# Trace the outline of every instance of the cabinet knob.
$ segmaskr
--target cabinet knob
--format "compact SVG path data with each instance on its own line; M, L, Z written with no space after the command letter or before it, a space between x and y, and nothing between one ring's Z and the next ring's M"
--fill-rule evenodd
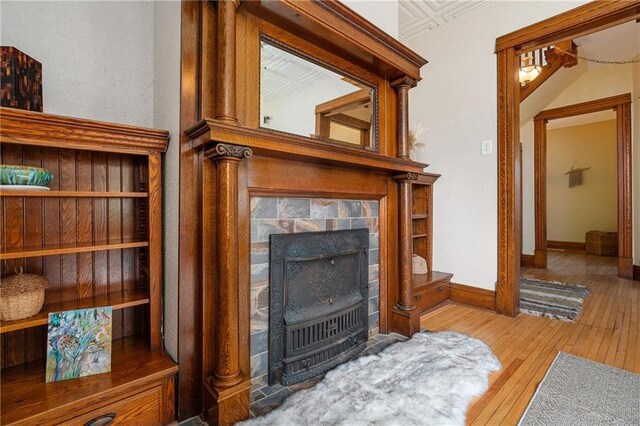
M438 287L437 290L438 292L442 292L444 289L444 287L442 286Z
M115 418L116 417L116 413L109 413L107 414L106 414L91 420L86 423L85 422L85 426L106 426L111 424Z
M418 294L420 295L415 295L413 298L414 301L419 301L422 297L422 295Z

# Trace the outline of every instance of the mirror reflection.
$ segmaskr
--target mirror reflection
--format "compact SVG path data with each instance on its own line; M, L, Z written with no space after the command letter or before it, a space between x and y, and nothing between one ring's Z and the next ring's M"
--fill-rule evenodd
M261 39L260 109L261 113L261 127L328 141L348 143L372 150L375 145L375 132L372 125L374 114L373 89L359 82L334 72L279 48Z

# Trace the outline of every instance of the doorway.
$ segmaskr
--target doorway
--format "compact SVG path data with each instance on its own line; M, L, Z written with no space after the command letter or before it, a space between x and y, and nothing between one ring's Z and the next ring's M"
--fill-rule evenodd
M632 203L631 180L632 161L631 142L631 93L543 111L534 117L534 159L535 205L534 213L535 217L535 239L534 266L538 268L546 268L547 264L548 233L547 210L547 126L549 121L609 110L614 110L616 119L617 181L617 205L618 261L618 275L622 278L632 278Z
M640 18L640 1L626 2L592 2L496 39L497 70L498 120L498 263L496 290L496 312L513 317L519 313L519 287L522 231L522 160L519 130L520 86L518 76L521 53L603 30L630 21ZM627 278L633 278L633 266L631 260L631 247L623 247L622 255L630 260L623 263L622 275ZM618 219L631 226L631 217ZM631 178L627 192L631 194ZM631 171L629 162L629 176Z

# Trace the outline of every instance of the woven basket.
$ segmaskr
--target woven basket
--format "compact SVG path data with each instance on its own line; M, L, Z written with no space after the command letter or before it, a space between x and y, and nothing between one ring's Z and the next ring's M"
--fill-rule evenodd
M586 253L601 256L618 256L618 234L614 232L590 231L586 233L585 241L586 242Z
M31 274L22 274L22 267L17 267L15 275L10 276L3 278L0 284L0 320L5 321L13 321L30 317L37 314L43 307L45 296L45 290L49 285L48 280L43 276Z

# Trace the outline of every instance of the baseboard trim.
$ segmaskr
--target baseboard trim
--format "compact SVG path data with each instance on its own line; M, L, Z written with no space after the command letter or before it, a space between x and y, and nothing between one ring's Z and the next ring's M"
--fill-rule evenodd
M586 242L582 242L556 241L548 240L547 243L547 248L557 249L576 250L582 250L582 251L586 250Z
M526 267L534 267L534 255L522 254L521 257L521 266Z
M450 299L452 302L479 308L490 310L495 312L496 306L496 302L495 291L454 283L450 283Z
M633 280L637 280L640 281L640 266L638 265L634 265L633 268Z

